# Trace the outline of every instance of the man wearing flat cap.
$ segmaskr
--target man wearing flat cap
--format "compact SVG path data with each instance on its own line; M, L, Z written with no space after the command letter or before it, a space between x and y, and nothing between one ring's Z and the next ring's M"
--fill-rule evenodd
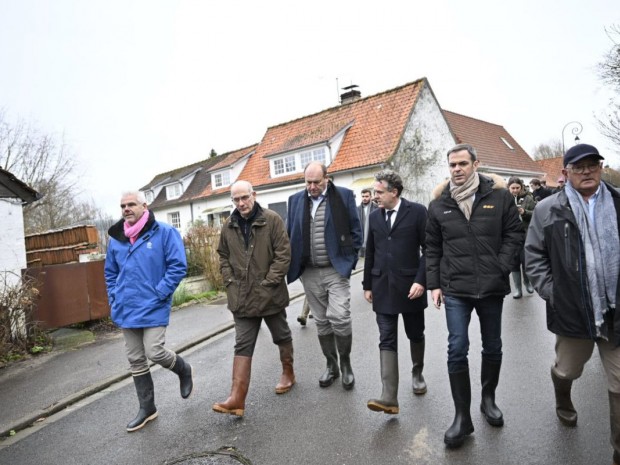
M577 413L570 398L573 380L579 379L596 343L606 375L610 410L611 436L614 465L620 465L620 348L620 312L616 313L616 305L620 300L618 283L620 272L620 196L614 188L601 181L602 162L603 158L595 147L587 144L578 144L564 154L562 173L566 180L564 189L539 203L533 213L528 232L525 247L526 271L539 295L546 301L548 329L556 335L555 360L551 368L556 400L556 413L561 423L569 427L577 426Z

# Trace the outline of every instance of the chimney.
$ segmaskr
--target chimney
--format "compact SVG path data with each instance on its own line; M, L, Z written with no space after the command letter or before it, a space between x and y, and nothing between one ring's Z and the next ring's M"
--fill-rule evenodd
M353 84L342 89L346 92L340 95L340 103L344 105L361 99L361 92L355 89L359 86Z

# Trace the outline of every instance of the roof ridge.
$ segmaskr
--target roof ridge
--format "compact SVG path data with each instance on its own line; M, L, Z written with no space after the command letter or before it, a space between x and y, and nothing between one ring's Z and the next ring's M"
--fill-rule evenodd
M267 131L275 128L293 123L307 118L314 117L323 113L332 111L343 107L357 104L364 101L382 96L391 93L399 91L406 87L415 85L423 81L427 81L427 77L423 77L418 79L391 89L386 90L372 95L367 96L346 104L341 104L313 113L271 126L267 127Z
M472 120L474 120L487 124L499 127L505 129L503 125L501 125L477 118L465 115L448 110L444 109L441 110L443 111L458 116Z

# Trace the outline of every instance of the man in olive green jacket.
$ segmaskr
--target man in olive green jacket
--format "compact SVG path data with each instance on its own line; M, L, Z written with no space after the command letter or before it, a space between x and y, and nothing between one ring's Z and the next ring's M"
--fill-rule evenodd
M283 369L280 381L275 388L277 394L287 393L295 383L293 368L293 349L291 333L287 320L285 309L289 303L289 296L285 278L289 268L291 254L289 241L283 221L277 213L262 207L256 202L256 193L249 182L240 180L231 185L231 197L236 208L223 225L218 250L220 261L220 269L227 292L228 307L233 314L236 334L231 393L227 400L213 405L213 410L219 413L227 413L243 417L250 377L252 356L261 324L264 320L271 333L273 342L278 345Z

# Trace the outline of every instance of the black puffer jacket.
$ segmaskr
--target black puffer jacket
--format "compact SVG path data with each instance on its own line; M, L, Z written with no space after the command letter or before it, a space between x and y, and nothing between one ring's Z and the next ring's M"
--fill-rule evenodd
M563 190L545 199L536 206L530 226L525 246L526 272L537 292L546 301L547 327L553 333L569 337L585 339L596 339L596 332L587 276L585 268L585 253L579 229L565 192ZM616 346L620 346L620 311L606 313L607 318L613 318L613 323L607 320L608 328L615 332L609 336ZM620 229L620 196L613 187L609 187L614 202L619 231ZM616 302L620 302L620 281L617 288Z
M509 272L514 269L524 240L524 234L520 218L513 197L506 188L503 179L494 175L480 175L480 185L475 197L470 220L468 221L450 194L449 181L445 181L434 189L434 198L429 205L426 232L426 245L427 287L431 290L440 288L444 294L458 297L479 299L495 295L505 295L510 293Z

